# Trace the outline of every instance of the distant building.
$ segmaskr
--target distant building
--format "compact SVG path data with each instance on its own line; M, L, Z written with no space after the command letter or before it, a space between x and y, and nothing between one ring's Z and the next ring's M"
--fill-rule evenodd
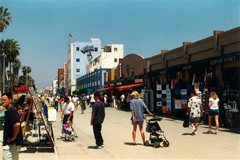
M64 68L58 68L58 78L57 76L58 81L57 83L58 85L57 86L59 90L61 88L64 87Z
M70 43L69 46L67 62L67 79L66 92L67 90L68 94L72 94L72 92L76 90L76 79L86 74L86 64L88 64L88 62L92 60L92 58L98 54L100 52L101 48L101 43L100 39L95 38L91 38L89 42L78 42Z
M102 48L101 52L89 62L87 69L87 73L95 72L94 71L94 70L102 68L103 69L107 69L116 67L119 63L119 59L122 59L124 55L124 48L122 44L112 44L102 47Z
M77 79L77 89L80 89L87 88L88 92L87 94L88 94L92 91L96 91L99 87L100 88L104 87L104 74L108 69L117 67L119 63L119 60L123 58L124 54L124 46L121 44L113 44L105 46L104 46L99 54L92 58L92 60L88 63L87 68L87 74L78 78Z
M57 83L58 85L58 80L53 80L52 83L52 93L54 96L57 92L58 87Z

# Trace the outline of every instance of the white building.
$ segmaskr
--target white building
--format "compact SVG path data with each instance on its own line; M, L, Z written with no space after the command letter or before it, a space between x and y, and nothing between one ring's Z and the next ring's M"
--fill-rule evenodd
M87 73L90 73L97 69L101 69L100 68L104 69L108 69L117 67L118 63L119 63L119 59L122 59L124 56L124 48L123 44L109 44L111 45L107 45L103 47L102 46L101 52L89 62L87 69Z
M77 88L80 89L87 89L87 94L91 93L91 92L103 87L104 85L104 73L105 73L107 69L109 69L117 67L119 63L119 59L122 59L124 56L124 46L121 44L113 44L105 46L101 49L101 52L92 59L87 66L87 74L78 78L77 79Z
M72 92L76 90L76 79L86 74L86 66L91 59L98 54L101 50L101 43L100 39L96 38L91 38L89 42L77 42L71 43L69 44L67 62L67 81L66 90L68 94L72 94Z

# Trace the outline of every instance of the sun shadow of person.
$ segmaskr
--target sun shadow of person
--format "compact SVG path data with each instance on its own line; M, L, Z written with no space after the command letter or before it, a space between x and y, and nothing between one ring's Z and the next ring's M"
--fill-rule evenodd
M141 145L141 143L128 142L124 142L125 145L129 145L133 146L137 145Z
M181 134L185 136L186 135L191 135L192 136L194 134L190 133L185 133Z

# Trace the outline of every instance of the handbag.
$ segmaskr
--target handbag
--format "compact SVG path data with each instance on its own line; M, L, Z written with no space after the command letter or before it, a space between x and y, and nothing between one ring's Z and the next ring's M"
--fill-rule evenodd
M185 128L189 127L189 116L185 116L185 118L183 122L183 127Z

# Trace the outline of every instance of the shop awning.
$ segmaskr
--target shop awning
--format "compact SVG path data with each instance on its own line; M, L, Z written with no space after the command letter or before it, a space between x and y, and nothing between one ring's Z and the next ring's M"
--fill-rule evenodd
M136 87L140 87L144 85L141 83L137 84L134 84L122 86L115 88L119 91L123 91L132 89Z
M109 90L113 89L113 87L105 87L107 88L103 88L97 89L97 93L98 92Z

